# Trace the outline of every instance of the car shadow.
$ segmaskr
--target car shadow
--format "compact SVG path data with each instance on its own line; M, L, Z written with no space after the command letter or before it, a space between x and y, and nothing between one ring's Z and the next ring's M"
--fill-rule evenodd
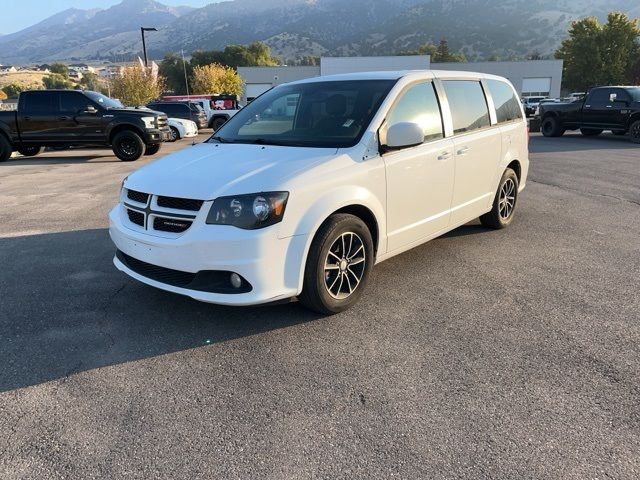
M640 145L634 143L629 139L628 135L622 136L617 136L610 133L604 133L598 136L592 137L586 137L578 132L568 132L561 137L545 137L540 134L532 134L530 138L529 147L531 153L571 152L573 151L596 150L629 150L640 149Z
M322 317L295 304L249 308L224 307L198 302L189 298L158 290L130 279L116 269L112 263L114 249L105 228L0 239L0 261L4 268L0 280L0 337L3 341L0 350L0 392L42 383L84 371L161 355L280 329L316 320Z

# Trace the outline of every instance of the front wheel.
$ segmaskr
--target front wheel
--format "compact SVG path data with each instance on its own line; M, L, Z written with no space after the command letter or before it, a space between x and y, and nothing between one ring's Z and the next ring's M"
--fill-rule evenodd
M143 139L136 133L132 131L126 130L120 132L115 135L112 141L112 148L115 155L122 161L134 161L140 158L145 152L145 145Z
M163 144L159 143L157 144L147 145L146 144L144 156L149 156L154 155L160 151L162 145Z
M597 136L599 135L604 131L601 129L580 128L582 135L587 136Z
M515 171L508 167L503 174L494 199L492 210L480 217L481 224L488 228L501 229L506 227L512 222L514 215L517 202L519 182Z
M12 147L9 141L4 135L0 133L0 162L6 161L11 157L12 151Z
M215 133L226 121L226 119L221 117L220 117L213 119L211 123L211 127Z
M365 223L358 217L348 214L335 214L328 218L318 231L312 243L307 259L305 270L303 289L299 297L300 302L306 307L326 315L331 315L346 310L358 301L368 281L374 261L374 248L371 234Z
M36 156L42 152L43 148L39 146L26 146L18 148L18 151L21 155L29 157Z
M541 127L542 132L545 137L558 137L563 135L565 131L561 126L560 122L555 116L549 116L544 118L542 122Z
M172 126L170 127L171 131L171 136L169 141L172 142L174 142L180 139L180 134L177 128Z
M630 127L629 131L632 142L640 144L640 120L638 120L633 123Z

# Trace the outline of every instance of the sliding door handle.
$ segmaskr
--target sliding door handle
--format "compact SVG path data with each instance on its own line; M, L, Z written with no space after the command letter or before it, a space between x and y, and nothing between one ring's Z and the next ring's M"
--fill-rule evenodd
M469 147L465 146L464 146L460 148L456 151L457 156L458 155L464 155L468 153Z

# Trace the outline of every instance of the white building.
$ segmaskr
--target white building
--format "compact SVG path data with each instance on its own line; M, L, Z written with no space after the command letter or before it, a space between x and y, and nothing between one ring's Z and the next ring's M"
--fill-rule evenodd
M521 96L530 95L538 95L554 97L560 97L563 64L562 60L550 60L503 62L437 63L431 64L429 55L422 56L338 57L321 57L320 66L280 67L239 67L238 72L245 82L245 90L242 101L250 100L279 84L324 75L370 71L386 71L423 69L444 70L473 71L498 75L508 78Z

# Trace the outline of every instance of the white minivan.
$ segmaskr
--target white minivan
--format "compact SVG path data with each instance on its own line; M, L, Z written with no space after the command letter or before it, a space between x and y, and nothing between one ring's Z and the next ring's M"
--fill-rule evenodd
M362 294L374 265L478 218L490 228L504 228L512 222L519 193L524 188L528 169L528 134L524 113L513 86L504 78L479 73L440 71L364 73L319 77L277 86L241 110L207 141L148 164L124 179L118 204L110 211L110 235L117 248L114 262L117 268L145 284L207 302L229 305L250 305L284 301L296 297L306 306L327 315L341 311L353 305Z

